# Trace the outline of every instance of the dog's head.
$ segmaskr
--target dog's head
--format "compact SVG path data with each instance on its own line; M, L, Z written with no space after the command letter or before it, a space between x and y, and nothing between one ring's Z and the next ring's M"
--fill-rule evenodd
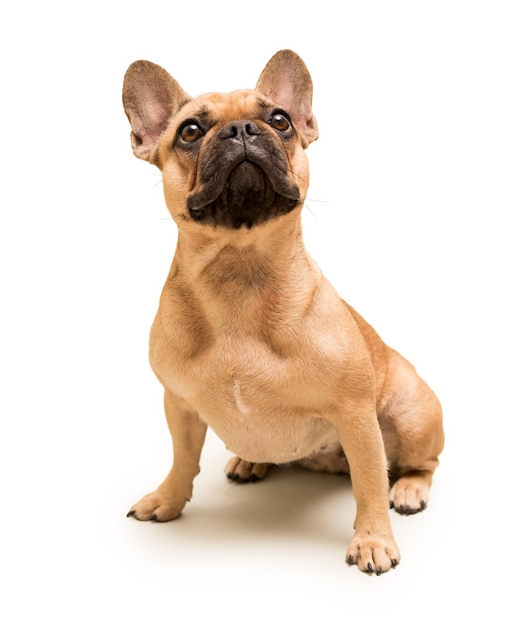
M211 93L192 99L164 69L147 61L137 61L128 68L124 79L123 103L132 128L131 138L134 155L156 165L162 170L165 198L170 212L177 223L188 222L233 229L250 228L268 220L291 212L303 204L309 181L308 163L303 149L318 137L317 123L312 113L312 82L308 71L302 60L293 51L285 50L274 55L259 77L255 90L241 90L228 93Z

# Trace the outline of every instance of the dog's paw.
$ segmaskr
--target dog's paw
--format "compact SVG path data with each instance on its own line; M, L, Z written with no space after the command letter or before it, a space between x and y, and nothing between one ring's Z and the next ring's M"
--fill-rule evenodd
M225 471L226 475L229 479L239 483L255 482L264 478L268 472L269 464L263 463L253 463L245 461L238 457L234 457L226 464Z
M185 501L179 502L173 499L166 499L158 490L145 496L131 508L126 517L132 517L140 521L145 521L166 522L174 519L179 516L185 505Z
M365 535L356 533L348 549L346 556L346 562L351 565L357 565L360 570L369 574L374 574L379 575L397 566L400 560L400 554L395 541L391 538L374 537L369 534Z
M389 496L390 508L403 515L411 515L422 511L427 507L429 496L429 485L418 475L404 476L398 479L391 488Z

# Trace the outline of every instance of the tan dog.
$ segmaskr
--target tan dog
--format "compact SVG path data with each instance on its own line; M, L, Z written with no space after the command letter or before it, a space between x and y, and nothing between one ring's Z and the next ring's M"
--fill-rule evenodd
M228 477L241 482L264 478L269 465L298 461L313 469L350 473L357 506L354 535L345 559L365 571L380 574L395 566L400 558L389 520L389 504L402 514L416 513L426 507L433 473L443 446L442 416L439 401L409 362L383 343L374 330L339 296L309 256L302 242L301 215L310 176L304 149L319 136L312 110L312 81L303 61L292 51L280 51L268 62L254 90L240 90L228 94L210 93L192 100L162 67L138 60L126 72L123 93L124 108L131 124L133 153L161 168L166 204L179 229L177 247L150 336L150 361L165 390L165 411L174 446L174 464L161 486L134 505L128 515L141 520L167 521L178 517L190 497L208 425L237 456L226 467ZM389 491L387 465L395 481Z

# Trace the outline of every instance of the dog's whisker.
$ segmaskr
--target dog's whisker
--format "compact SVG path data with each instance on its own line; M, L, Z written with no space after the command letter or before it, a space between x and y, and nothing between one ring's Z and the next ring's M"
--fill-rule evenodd
M306 201L308 201L314 203L320 203L324 204L329 202L329 200L323 199L314 198L306 196Z
M305 202L303 206L310 214L312 217L315 223L319 222L316 216L309 205Z

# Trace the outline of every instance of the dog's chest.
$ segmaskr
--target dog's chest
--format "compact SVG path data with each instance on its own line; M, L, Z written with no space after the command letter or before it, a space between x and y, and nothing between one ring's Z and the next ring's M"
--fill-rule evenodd
M200 358L184 362L171 358L162 361L160 377L167 379L167 386L184 399L216 433L231 451L250 461L281 463L306 457L322 446L336 440L335 430L325 416L330 410L330 402L319 379L319 373L313 364L294 358L285 358L273 353L268 346L258 341L233 337L221 339Z

